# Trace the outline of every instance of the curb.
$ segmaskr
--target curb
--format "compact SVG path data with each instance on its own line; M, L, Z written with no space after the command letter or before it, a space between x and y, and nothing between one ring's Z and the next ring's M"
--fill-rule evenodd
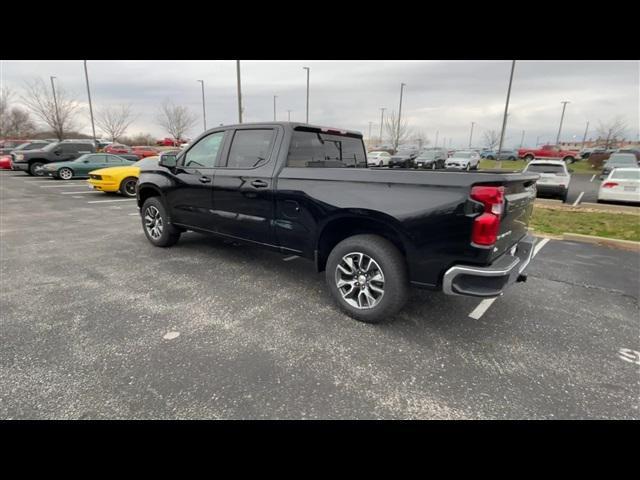
M594 236L569 233L564 233L562 237L566 241L573 241L607 246L615 248L640 252L640 242L616 239Z
M553 207L568 211L578 211L588 209L593 211L619 213L633 214L637 215L640 214L640 207L611 204L606 204L583 202L575 206L563 203L561 200L547 199L536 199L534 205L542 208L549 207Z

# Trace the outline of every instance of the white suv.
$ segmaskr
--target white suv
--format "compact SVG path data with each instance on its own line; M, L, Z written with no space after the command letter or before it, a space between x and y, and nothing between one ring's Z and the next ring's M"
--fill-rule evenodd
M537 182L537 193L548 194L559 197L564 202L566 202L571 178L571 170L568 170L565 162L561 160L533 160L527 164L523 172L530 172L539 174L540 178Z

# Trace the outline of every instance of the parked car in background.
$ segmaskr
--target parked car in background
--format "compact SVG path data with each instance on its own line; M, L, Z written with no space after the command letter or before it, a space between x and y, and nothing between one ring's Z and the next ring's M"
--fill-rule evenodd
M609 174L601 184L598 193L598 202L613 201L635 203L640 203L640 168L617 168L612 171Z
M615 153L610 155L607 161L604 165L602 173L600 176L601 180L608 176L614 169L619 168L632 168L638 166L638 161L635 155L631 153Z
M615 153L627 153L635 155L638 162L640 165L640 151L639 149L627 148L623 148L616 150Z
M11 153L23 151L40 149L51 143L51 142L43 140L33 140L31 141L27 141L19 145L9 153Z
M367 153L367 166L376 166L380 167L389 165L389 161L391 156L388 152L384 151L373 151Z
M565 161L567 163L574 163L579 156L579 151L575 150L563 150L554 145L545 145L540 148L522 148L517 150L517 157L525 159L527 161L531 161L535 159L552 159Z
M22 151L12 154L12 170L21 170L35 176L44 176L44 165L55 162L74 160L82 155L89 153L95 153L96 148L92 140L84 142L73 142L65 141L52 143L47 145L40 149Z
M480 153L481 158L484 158L490 160L496 160L496 158L500 160L507 160L514 161L518 159L518 151L511 149L501 149L499 157L496 150L485 150Z
M140 159L145 158L151 156L156 156L159 154L159 150L155 147L149 146L132 146L131 149L133 154L138 156Z
M58 179L68 180L74 178L89 178L89 171L101 168L127 165L131 165L138 160L136 156L131 156L127 158L110 154L99 153L93 154L85 154L72 161L58 162L50 163L44 166L45 175Z
M159 140L157 141L157 145L160 146L166 146L177 147L184 143L188 143L188 140L184 139L178 139L178 140L167 137L163 138L165 139Z
M398 150L398 152L391 156L388 162L388 167L413 168L414 164L413 160L417 157L419 153L417 149L412 149L408 150Z
M480 156L477 152L471 151L455 151L452 156L446 159L445 164L445 168L450 169L459 169L468 171L473 169L477 170L479 165L480 160Z
M4 140L0 140L0 154L7 154L20 145L29 141L22 139L6 139Z
M415 158L414 163L419 168L434 169L432 170L444 168L446 159L448 158L448 154L447 150L440 148L434 147L425 149Z
M9 155L0 155L0 169L5 170L11 170L12 168L12 157Z
M537 194L548 195L560 198L564 202L566 202L571 178L571 172L564 161L560 160L533 160L527 164L523 171L525 173L536 173L540 175L537 185Z
M133 154L132 148L128 146L123 144L115 143L111 143L104 148L104 152L106 153L115 154Z

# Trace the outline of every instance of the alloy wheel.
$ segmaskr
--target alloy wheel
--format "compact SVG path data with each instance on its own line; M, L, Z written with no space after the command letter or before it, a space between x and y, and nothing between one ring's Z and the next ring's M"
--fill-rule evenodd
M159 211L155 206L151 205L145 211L144 219L145 225L147 232L154 240L158 240L161 236L163 231L163 225L162 218Z
M343 299L350 305L359 309L370 309L376 307L379 303L384 295L384 275L380 266L373 258L361 252L352 252L343 256L336 268L335 275L335 279L336 285Z
M59 176L64 180L68 180L72 178L73 174L73 173L70 169L66 168L62 168L59 172Z

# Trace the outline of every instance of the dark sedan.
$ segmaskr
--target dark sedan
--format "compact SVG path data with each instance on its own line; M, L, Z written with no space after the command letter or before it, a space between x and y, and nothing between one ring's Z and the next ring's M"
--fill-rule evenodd
M414 166L414 160L418 155L418 151L412 150L401 150L391 157L388 164L390 168L391 167L410 168Z

